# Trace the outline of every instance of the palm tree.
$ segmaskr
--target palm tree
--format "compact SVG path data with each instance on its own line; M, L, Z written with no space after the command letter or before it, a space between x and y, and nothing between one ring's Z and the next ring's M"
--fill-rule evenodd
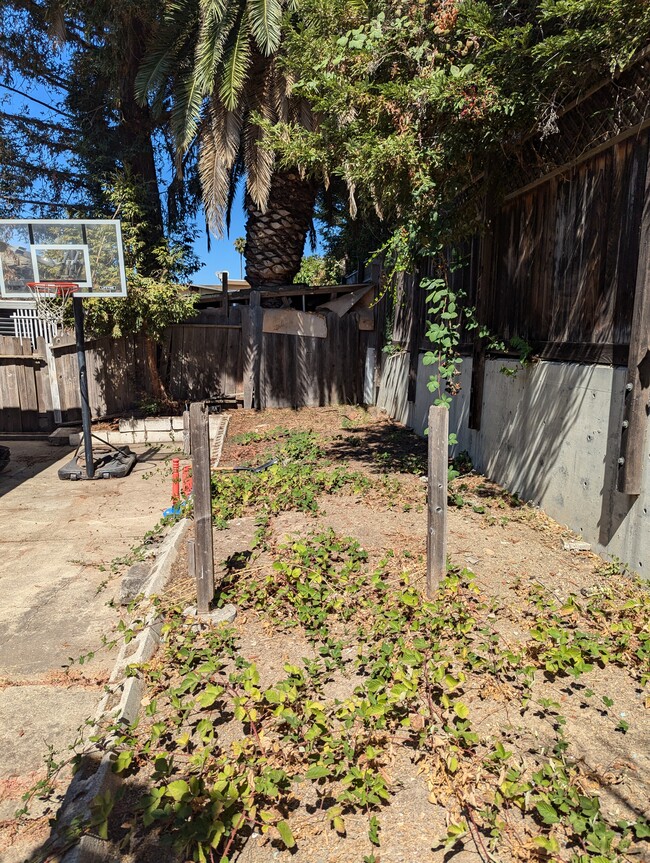
M276 61L285 17L295 12L297 0L168 0L164 17L136 81L137 97L161 111L171 101L171 124L180 166L183 156L198 143L198 163L205 211L209 227L218 237L229 224L230 210L239 178L246 176L246 277L251 285L290 283L299 268L306 236L310 226L317 188L315 181L303 178L297 169L277 169L273 154L261 147L261 129L255 122L255 114L273 122L300 122L310 128L314 119L306 100L291 95L291 85Z
M245 237L239 237L235 239L233 244L236 252L240 255L240 279L243 278L243 257L245 253L246 249L246 241Z

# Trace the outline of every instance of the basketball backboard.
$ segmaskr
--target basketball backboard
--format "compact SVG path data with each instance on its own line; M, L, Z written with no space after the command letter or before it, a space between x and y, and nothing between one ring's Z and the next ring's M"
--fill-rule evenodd
M126 282L120 224L117 220L82 220L2 219L0 223L0 293L3 297L27 299L31 294L27 283L42 282L76 282L79 286L76 297L113 297L126 295Z

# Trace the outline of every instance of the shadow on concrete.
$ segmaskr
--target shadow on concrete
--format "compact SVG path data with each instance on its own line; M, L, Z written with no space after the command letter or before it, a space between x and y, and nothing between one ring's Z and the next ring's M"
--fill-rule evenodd
M541 363L518 374L515 378L492 374L486 385L481 432L470 432L470 450L477 468L524 499L541 505L557 520L568 524L581 533L589 527L595 531L601 509L608 508L615 489L615 471L618 454L615 439L606 423L601 409L612 388L611 370L603 367L558 363Z
M32 478L53 465L60 460L64 460L73 451L73 447L67 446L60 446L54 447L43 440L2 440L2 446L8 447L10 451L10 459L8 464L0 473L0 497L4 496L27 480Z

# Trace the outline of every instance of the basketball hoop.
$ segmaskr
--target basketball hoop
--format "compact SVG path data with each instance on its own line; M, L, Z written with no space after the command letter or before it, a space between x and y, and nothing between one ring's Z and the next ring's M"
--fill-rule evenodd
M45 281L41 282L27 282L26 284L29 289L36 307L38 317L42 320L59 326L63 324L69 301L79 289L79 285L73 282L57 281Z

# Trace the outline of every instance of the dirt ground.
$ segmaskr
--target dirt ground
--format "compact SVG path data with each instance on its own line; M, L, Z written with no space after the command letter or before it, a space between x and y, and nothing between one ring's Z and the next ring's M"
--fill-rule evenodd
M356 493L347 488L318 498L318 512L281 511L269 518L266 551L252 553L259 524L253 511L230 519L226 529L213 531L218 595L239 573L251 583L272 571L273 560L288 541L328 530L356 540L368 554L366 573L382 567L396 584L424 589L426 566L426 443L375 411L342 408L232 412L219 469L225 471L242 465L263 463L272 455L279 429L315 431L326 458L366 478L370 483ZM462 594L481 621L480 638L493 639L496 656L525 648L534 657L534 632L546 624L550 605L569 621L577 619L595 597L638 597L639 589L619 564L608 564L590 552L565 550L565 543L578 539L568 530L472 471L460 459L460 475L451 484L447 545L451 565L474 574L473 589ZM455 844L441 841L460 814L482 811L481 766L463 767L451 776L441 776L438 756L425 758L397 735L384 752L381 771L391 795L376 811L380 826L380 847L369 842L369 812L352 807L345 815L345 832L332 829L315 783L302 782L292 786L287 815L296 845L287 850L276 832L262 833L257 826L244 831L245 839L230 848L228 860L243 863L363 863L415 863L426 859L440 863L503 863L507 861L568 860L572 849L547 850L519 839L517 807L510 807L502 845L493 853L487 851L488 832L472 823ZM530 709L521 710L521 693L506 674L469 676L462 692L481 748L502 739L521 761L550 753L558 742L558 720L581 794L596 796L609 822L650 818L649 693L637 674L613 664L595 664L592 670L578 675L536 673L529 693ZM285 664L298 665L317 657L314 641L293 620L279 621L243 598L234 625L240 660L256 664L262 690L285 677ZM124 796L111 816L111 836L123 841L121 859L128 863L186 860L189 856L170 850L156 831L128 833L135 810L150 787L151 772L145 767L127 777ZM343 643L343 655L318 696L324 704L339 706L351 698L364 676L353 662L358 649L352 629L334 620L330 632ZM178 562L164 602L179 610L192 601L194 590L183 555ZM241 723L231 716L208 713L225 750L246 735ZM157 682L161 674L178 683L174 672L160 656L146 672ZM650 861L647 841L634 843L629 861ZM142 718L141 733L146 734L165 712ZM620 858L589 853L584 859L609 862ZM434 753L446 744L434 734L430 745ZM603 637L616 629L602 621ZM640 632L649 632L646 618ZM156 700L150 692L144 705Z

